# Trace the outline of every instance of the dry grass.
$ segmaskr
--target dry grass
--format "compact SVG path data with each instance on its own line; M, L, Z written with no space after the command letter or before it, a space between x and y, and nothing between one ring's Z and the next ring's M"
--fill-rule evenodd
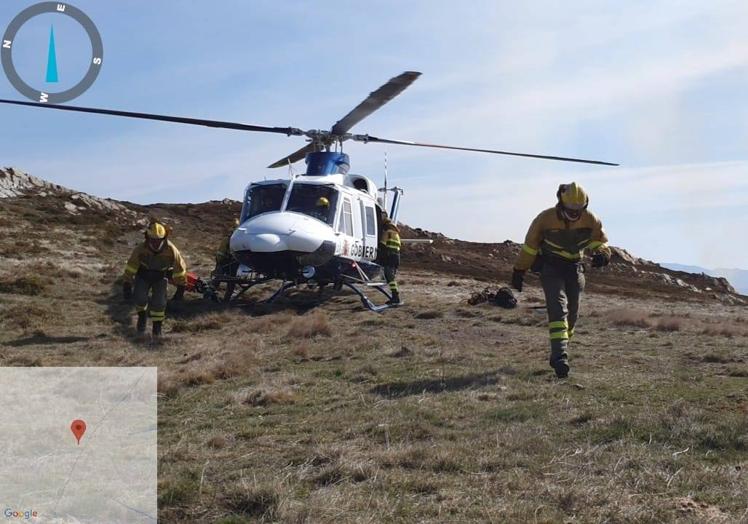
M298 358L303 361L309 359L310 353L310 345L305 341L303 341L297 345L292 348L292 354Z
M645 329L651 327L652 323L650 318L650 314L644 311L627 309L616 309L608 311L608 317L613 325L623 327L636 327Z
M215 435L209 439L206 443L207 446L214 449L222 449L228 446L230 441L231 440L224 435Z
M294 317L288 313L281 312L276 314L263 316L256 319L250 324L249 328L256 333L269 333L275 330L279 326L289 323Z
M237 515L244 518L258 518L268 521L274 521L277 516L278 508L281 498L279 486L270 483L260 484L251 484L245 481L241 481L231 486L227 487L221 498L224 505L231 511Z
M740 326L725 322L720 324L705 324L699 331L699 333L710 337L720 337L731 338L739 336L748 336L748 329Z
M287 336L291 338L312 338L320 336L330 337L333 331L327 315L321 311L314 311L314 312L304 315L293 320L290 325L287 332Z
M612 325L620 327L634 327L644 329L652 329L663 332L671 332L680 331L686 323L686 318L667 315L660 315L642 310L632 309L615 309L607 311L607 317Z
M251 352L244 353L234 352L229 352L210 357L192 359L188 359L184 367L175 371L163 372L159 374L158 392L168 397L176 395L182 387L193 387L212 384L217 381L226 380L236 377L246 377L255 374L257 361Z
M23 275L19 276L6 276L0 277L0 293L16 294L21 295L34 296L42 294L49 286L49 282L45 279L38 275Z
M3 307L1 312L0 323L7 329L19 329L25 332L37 331L49 326L54 323L53 321L59 317L59 312L55 311L51 306L45 304L25 303L21 303Z
M249 388L241 390L233 395L234 401L240 404L255 406L268 406L274 404L282 405L295 403L297 399L297 393L289 388L275 388L263 387L261 388Z
M171 331L178 333L198 333L206 331L221 329L232 321L232 317L225 313L210 313L196 318L184 320L176 320L171 325Z
M449 286L452 276L405 272L402 281L409 305L377 315L363 311L354 296L346 293L299 317L294 305L273 306L261 317L243 308L219 312L187 299L181 318L168 318L166 342L157 347L132 341L132 310L113 298L112 278L140 234L135 228L125 242L101 247L100 265L84 291L74 275L64 275L41 295L2 295L0 362L4 365L149 365L159 366L159 521L164 522L623 522L704 522L714 515L738 523L746 517L748 404L745 388L747 346L743 308L720 305L695 295L682 302L660 294L653 300L642 285L629 293L585 294L579 327L570 351L572 369L569 381L557 382L547 364L547 328L544 316L521 310L501 311L463 306L469 290L487 285L461 278L462 286ZM187 210L177 216L159 212L166 219L180 218L179 245L199 272L213 264L209 254L185 246L212 246L224 227L188 229ZM76 335L85 340L64 346L53 337ZM18 336L20 330L44 329L45 337ZM23 326L22 308L6 316L15 307L26 308L35 320ZM529 278L528 289L537 296L537 279ZM612 307L628 312L608 316ZM180 321L192 327L170 329ZM597 273L588 276L593 290Z
M657 319L654 324L654 329L658 331L671 332L680 331L683 327L685 323L684 319L676 317L663 317Z
M429 310L418 312L420 313L415 314L415 318L420 319L438 319L444 317L444 312L440 310L436 310L432 309L433 310Z

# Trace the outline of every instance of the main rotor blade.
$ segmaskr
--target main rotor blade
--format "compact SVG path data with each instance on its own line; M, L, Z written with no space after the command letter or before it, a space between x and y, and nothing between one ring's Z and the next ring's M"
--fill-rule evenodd
M533 158L562 161L613 166L618 166L619 164L600 161L565 157L520 153L496 150L472 148L431 144L408 141L394 140L381 138L368 135L351 135L350 139L360 142L373 142L389 144L436 148L497 154L504 155Z
M377 110L398 95L415 81L422 74L419 72L411 71L407 71L395 77L394 77L376 90L370 93L367 98L340 120L334 124L331 130L331 135L341 135L345 133L356 124Z
M314 143L310 143L293 153L279 160L268 166L268 168L275 168L287 166L290 163L294 163L302 159L309 153L314 152L315 148Z
M0 103L78 112L109 115L141 119L179 123L237 130L274 133L290 135L304 135L303 131L299 129L290 127L271 127L231 122L201 119L144 113L62 105L20 101L0 99Z

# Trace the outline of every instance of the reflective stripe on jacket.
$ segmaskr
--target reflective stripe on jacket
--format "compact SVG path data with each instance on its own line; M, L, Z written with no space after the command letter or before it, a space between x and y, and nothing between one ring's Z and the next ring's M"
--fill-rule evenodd
M385 224L383 234L380 243L387 249L399 253L401 244L398 227L391 223L387 223L389 224Z
M149 249L145 243L138 245L133 251L127 262L124 273L124 279L127 281L132 281L135 275L139 270L154 271L171 272L171 278L175 285L184 285L186 280L186 264L178 249L169 240L161 252L155 253Z
M606 244L608 240L600 220L592 213L586 210L582 211L580 218L574 222L563 219L557 207L553 207L542 212L535 218L530 227L514 269L525 270L530 268L539 252L546 256L573 263L581 260L582 255L585 250L592 252L602 252L610 256L610 250Z

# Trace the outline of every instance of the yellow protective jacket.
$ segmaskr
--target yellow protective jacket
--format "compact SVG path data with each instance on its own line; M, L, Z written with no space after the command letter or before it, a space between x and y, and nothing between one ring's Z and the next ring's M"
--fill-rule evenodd
M162 271L165 273L171 273L171 279L176 286L185 285L187 268L184 260L178 249L171 242L167 240L167 244L160 252L156 253L149 249L145 243L138 245L133 251L127 262L124 273L124 279L131 282L139 270L156 271Z
M540 252L544 257L554 258L573 263L580 261L584 251L601 252L610 256L610 250L606 244L608 240L600 220L591 212L584 210L578 220L572 222L564 219L556 206L542 212L534 219L528 231L518 259L514 267L518 270L526 270L531 267L536 257Z
M217 263L222 263L228 259L232 256L230 249L230 240L233 230L232 232L225 236L216 252L215 257Z
M380 240L380 248L383 247L388 251L398 253L400 252L401 242L399 232L399 230L395 224L390 222L385 224L383 228L383 233Z

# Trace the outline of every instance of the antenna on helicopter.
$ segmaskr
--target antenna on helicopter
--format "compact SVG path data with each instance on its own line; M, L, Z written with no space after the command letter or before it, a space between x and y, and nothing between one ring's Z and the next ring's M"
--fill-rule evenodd
M387 188L388 178L387 152L385 150L384 155L384 186L383 205L383 209L387 210L387 193L388 187Z

